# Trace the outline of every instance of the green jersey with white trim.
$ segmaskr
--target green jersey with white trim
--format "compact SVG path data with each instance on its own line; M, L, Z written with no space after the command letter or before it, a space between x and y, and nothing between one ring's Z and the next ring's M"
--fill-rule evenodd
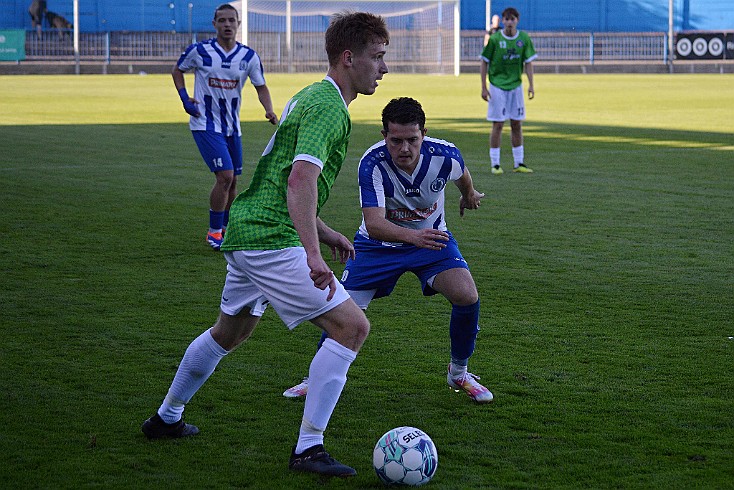
M488 77L491 84L506 91L512 90L521 85L523 68L525 63L533 61L537 56L529 35L523 31L518 31L513 38L509 38L500 30L491 36L481 55L481 59L488 63Z
M322 168L317 181L317 213L328 198L332 187L345 159L351 130L351 122L347 106L338 88L331 79L327 78L302 89L286 105L278 128L268 144L254 172L249 188L236 197L230 209L230 217L221 251L248 250L275 250L302 245L298 234L289 215L287 203L288 180L294 160L305 160Z

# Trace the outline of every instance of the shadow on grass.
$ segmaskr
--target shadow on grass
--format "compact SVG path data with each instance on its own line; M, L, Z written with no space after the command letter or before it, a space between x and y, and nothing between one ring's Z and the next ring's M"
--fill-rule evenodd
M129 164L161 170L184 161L188 163L200 161L199 155L186 124L148 124L118 125L99 125L0 126L0 169L34 170L45 164L99 166L107 166L111 164ZM536 121L527 121L522 125L527 144L539 140L558 143L556 151L575 148L574 143L606 149L616 145L664 148L695 148L734 151L734 134L724 133L686 131L633 127L594 126ZM429 135L455 143L463 153L487 152L487 138L491 129L490 123L472 118L455 119L434 118L427 122ZM245 165L254 164L273 133L273 126L260 122L242 122L242 128ZM348 161L358 159L367 148L381 139L381 124L377 120L374 124L354 123ZM509 122L504 129L503 146L509 146ZM2 175L4 180L10 176Z
M691 148L729 147L728 150L734 151L734 134L725 132L709 132L674 130L653 128L588 125L527 120L523 122L523 131L526 138L535 138L566 141L593 142L613 145L627 143L660 147ZM488 135L491 130L491 122L469 118L458 119L454 118L434 118L425 124L430 128L441 128L440 132L456 133L460 139L465 132L468 137L473 139L477 133ZM504 136L509 139L509 121L504 126Z

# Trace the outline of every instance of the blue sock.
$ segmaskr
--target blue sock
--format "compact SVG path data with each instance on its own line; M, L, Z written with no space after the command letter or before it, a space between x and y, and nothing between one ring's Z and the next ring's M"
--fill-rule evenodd
M326 331L322 331L322 334L320 339L318 343L317 344L317 351L321 348L324 342L328 337L328 335Z
M466 306L453 306L450 323L451 355L453 364L466 366L470 357L474 352L477 334L479 330L478 322L480 309L479 299L476 303Z
M225 229L228 225L229 217L229 209L228 209L224 211L224 213L222 225Z
M223 223L225 211L214 211L210 209L209 211L210 219L209 227L213 230L221 230Z

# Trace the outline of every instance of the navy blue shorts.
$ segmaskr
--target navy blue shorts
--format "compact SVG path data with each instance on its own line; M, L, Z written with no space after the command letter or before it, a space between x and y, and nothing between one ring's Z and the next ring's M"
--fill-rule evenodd
M235 175L240 175L242 171L242 150L241 137L236 134L229 136L225 136L221 133L205 131L191 131L194 139L204 160L212 172L229 170L233 170Z
M348 291L357 290L377 290L374 299L390 295L400 276L407 272L412 272L419 278L425 297L438 293L428 285L428 281L437 274L449 269L460 268L469 269L468 265L458 249L458 244L450 233L446 248L439 250L433 250L407 245L399 247L384 246L381 241L369 239L357 233L354 242L356 258L347 260L341 282Z

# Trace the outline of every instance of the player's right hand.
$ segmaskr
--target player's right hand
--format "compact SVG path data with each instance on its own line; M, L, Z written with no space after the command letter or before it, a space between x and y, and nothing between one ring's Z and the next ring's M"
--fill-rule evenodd
M482 89L482 95L481 93L482 98L484 101L488 101L490 97L490 95L489 91L485 88Z
M185 110L188 114L194 117L200 117L200 112L197 106L198 102L196 99L189 97L185 87L180 87L178 91L179 96Z
M190 115L194 117L198 117L201 115L197 105L198 102L194 99L189 99L183 102L183 106L186 112Z
M307 257L307 261L310 271L309 275L315 287L324 291L328 286L329 290L327 301L330 301L333 297L336 291L336 280L332 270L328 266L325 262L322 257L315 258Z
M271 124L276 125L278 124L278 119L277 115L273 112L266 112L265 116L266 118Z
M420 248L424 248L434 250L440 250L446 247L446 242L450 239L446 232L434 229L421 229L416 230L415 239L412 244Z

